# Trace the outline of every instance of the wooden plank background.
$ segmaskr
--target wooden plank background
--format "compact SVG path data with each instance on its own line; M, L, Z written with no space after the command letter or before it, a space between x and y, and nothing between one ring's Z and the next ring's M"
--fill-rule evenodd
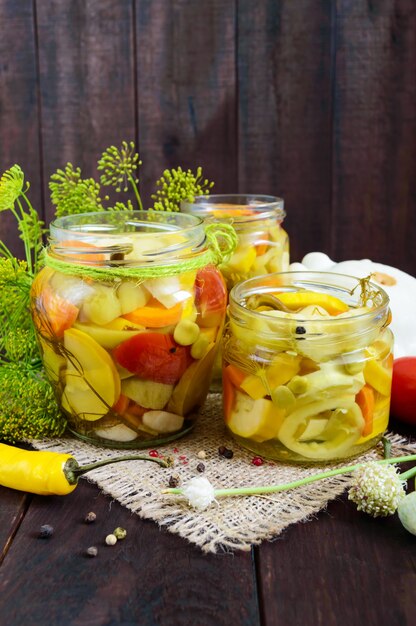
M216 183L214 191L268 193L284 197L287 213L285 224L290 236L292 260L299 260L308 251L323 250L337 260L368 257L416 274L416 6L412 0L173 0L0 0L0 170L19 162L31 183L31 200L48 222L53 216L48 189L49 175L68 161L80 166L85 176L96 176L96 160L108 145L135 139L143 161L140 176L141 191L147 205L156 181L166 167L202 165L206 175ZM0 215L0 237L16 251L21 250L8 214Z

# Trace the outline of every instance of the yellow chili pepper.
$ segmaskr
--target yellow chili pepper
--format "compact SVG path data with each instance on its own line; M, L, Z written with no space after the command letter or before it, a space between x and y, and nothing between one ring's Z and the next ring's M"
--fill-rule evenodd
M155 462L164 467L169 467L172 463L169 458L165 459L136 455L125 456L108 459L87 465L80 466L74 457L68 454L46 451L38 451L24 450L0 443L0 485L14 489L41 495L65 495L71 493L76 487L80 476L93 469L112 463L130 460L143 460Z

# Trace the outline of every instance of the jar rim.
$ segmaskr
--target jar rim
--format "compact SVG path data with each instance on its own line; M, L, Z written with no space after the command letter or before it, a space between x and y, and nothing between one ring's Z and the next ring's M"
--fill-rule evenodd
M223 207L226 217L219 216L218 219L232 219L233 223L237 225L268 218L278 219L282 221L286 215L284 208L284 200L278 196L259 194L211 194L197 196L192 200L182 200L180 205L181 209L184 213L208 217L217 205L228 205ZM250 208L250 214L246 215L233 215L233 211L243 207ZM219 211L222 206L217 206Z
M108 260L122 255L119 265L135 263L147 263L172 264L183 258L188 258L192 255L197 255L207 250L207 240L203 220L197 216L177 213L138 211L106 211L82 213L59 217L50 224L49 250L52 255L69 259L80 260L85 264L99 265Z
M300 271L290 271L270 274L247 279L236 284L231 290L229 296L230 308L235 307L237 312L244 316L251 315L256 319L265 319L264 314L247 308L243 303L249 295L270 293L272 291L297 291L292 288L304 281L308 283L311 288L320 286L336 289L341 300L342 293L353 295L344 288L340 287L341 280L355 281L353 287L358 288L361 279L351 275L332 272ZM355 320L359 323L367 318L369 322L388 309L390 300L388 294L377 284L369 281L368 285L376 290L382 299L380 303L360 314L341 317L335 316L319 319L319 323L324 327L329 324L333 329L347 321ZM282 316L281 321L296 319L297 322L307 324L317 320L309 318L305 319L299 318L286 318ZM284 282L285 277L290 278L294 281L289 284ZM257 290L263 282L263 289Z
M135 233L135 231L117 230L119 226L136 226L154 224L154 231L145 232L137 231L140 236L153 235L157 232L164 231L165 233L191 230L203 224L203 220L198 216L169 212L140 210L126 211L108 211L103 211L80 213L58 217L50 223L50 231L52 236L57 236L61 233L70 232L79 236L92 235L96 236L112 234ZM91 223L86 222L86 218L91 218ZM97 228L100 224L108 228ZM120 218L125 218L123 222Z

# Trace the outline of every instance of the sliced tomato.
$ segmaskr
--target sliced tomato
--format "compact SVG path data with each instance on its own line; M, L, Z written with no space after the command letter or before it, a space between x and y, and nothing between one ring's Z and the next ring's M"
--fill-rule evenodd
M225 314L227 302L227 290L225 282L221 274L212 264L198 271L195 283L195 303L198 313L198 324L203 327L212 327L221 325Z
M172 335L154 332L143 332L134 336L117 346L113 353L115 359L120 365L141 378L168 384L175 384L193 361L189 346L181 346L174 341Z

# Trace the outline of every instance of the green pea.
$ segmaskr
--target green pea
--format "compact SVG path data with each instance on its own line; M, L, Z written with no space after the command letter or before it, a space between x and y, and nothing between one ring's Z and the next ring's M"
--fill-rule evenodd
M188 346L194 344L198 338L200 333L200 328L196 323L189 320L181 320L176 326L173 335L175 341L179 344L183 346Z
M305 377L295 375L289 382L287 386L292 393L299 395L304 393L307 391L309 384Z
M271 397L274 404L275 404L280 408L286 410L290 410L294 406L296 402L296 398L292 392L288 387L284 385L280 385L274 389L271 393Z

